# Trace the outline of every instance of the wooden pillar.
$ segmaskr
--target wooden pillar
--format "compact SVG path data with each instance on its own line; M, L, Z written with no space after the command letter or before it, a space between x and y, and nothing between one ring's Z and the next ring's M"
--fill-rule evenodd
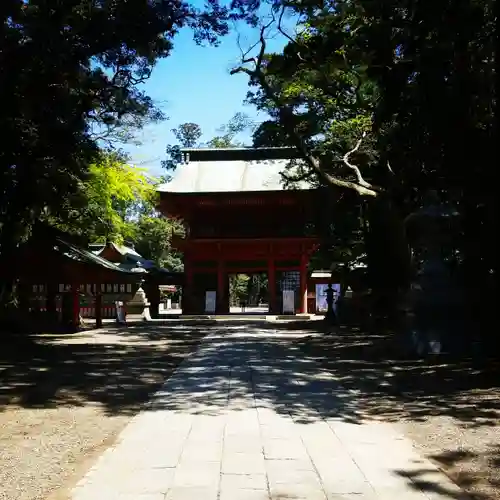
M145 284L144 289L146 293L146 297L150 305L149 307L150 315L152 319L159 319L159 308L161 299L161 295L158 284L154 282Z
M194 280L192 264L189 259L185 259L184 262L185 278L185 282L183 287L182 300L182 314L191 314L193 306L193 282Z
M307 257L302 255L300 266L300 301L299 312L307 315Z
M269 313L277 313L276 290L276 272L274 259L269 259L268 264L268 282L269 304Z
M95 307L96 328L101 328L103 324L102 315L102 299L101 286L98 282L98 284L96 284L95 299L94 303Z
M80 303L79 288L79 284L74 284L74 282L71 286L72 310L72 325L76 330L80 325Z
M225 305L226 302L225 297L226 293L226 289L225 282L226 278L224 261L219 257L217 268L217 294L216 299L217 303L216 308L216 312L219 314L223 314L227 313Z

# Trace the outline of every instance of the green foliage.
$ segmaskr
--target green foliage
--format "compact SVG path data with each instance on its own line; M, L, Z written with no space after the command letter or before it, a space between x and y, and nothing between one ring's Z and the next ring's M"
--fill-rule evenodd
M225 148L244 147L244 143L235 140L236 137L245 131L253 128L253 123L249 116L242 112L238 112L231 118L227 124L221 126L217 131L220 135L214 137L207 142L207 146L213 148Z
M155 262L158 266L174 271L182 271L183 267L180 255L171 248L171 238L173 233L178 234L182 233L182 226L175 221L156 215L142 215L136 225L134 241L136 251L144 257Z
M177 128L172 129L172 131L182 147L185 148L191 148L196 146L202 134L201 128L198 124L192 123L183 123Z
M171 249L171 238L173 233L182 233L182 227L178 222L164 218L156 210L157 196L156 187L158 180L148 175L147 170L128 165L125 159L114 153L104 152L100 156L100 160L89 167L90 176L83 184L80 193L80 209L68 212L73 216L63 222L53 217L48 219L51 224L68 232L83 235L91 242L104 242L108 240L120 244L133 243L136 250L144 257L155 262L158 266L177 271L182 269L181 257Z
M147 174L146 170L131 166L114 158L106 156L99 163L95 163L90 166L90 178L85 182L84 189L90 210L94 211L97 219L103 221L108 229L105 234L96 234L94 237L108 239L120 243L124 240L133 238L136 230L136 226L133 220L140 211L150 212L156 197L154 182Z
M218 36L227 33L228 11L214 2L208 2L205 10L201 11L182 1L145 2L141 0L122 2L91 2L80 0L56 3L32 0L3 2L0 10L2 49L0 53L1 74L9 76L0 80L0 92L4 103L0 119L3 146L0 151L0 256L10 259L22 237L29 235L30 225L44 214L62 219L81 206L79 190L89 174L89 166L99 160L99 143L111 141L148 121L161 118L161 114L140 86L149 76L157 60L171 54L173 38L182 27L191 27L198 42L215 42Z
M229 295L233 306L239 306L242 301L248 301L248 288L250 277L245 274L236 274L234 275L230 275L229 280Z
M119 243L134 238L136 231L136 219L143 214L149 214L154 208L156 197L155 186L156 180L150 177L145 170L127 164L125 159L112 152L102 152L96 161L89 166L87 179L81 183L77 198L69 201L68 209L59 214L52 214L47 218L51 224L71 233L83 235L91 242L103 242L109 240Z
M478 289L484 290L484 297L493 296L491 276L497 274L498 262L487 242L496 224L493 192L484 181L493 177L491 158L496 146L494 130L496 102L495 40L497 36L497 17L492 0L470 0L459 5L452 0L436 3L399 0L376 2L341 0L328 4L314 0L272 3L276 13L286 8L300 20L300 28L280 54L268 54L235 70L249 74L251 89L248 99L271 117L254 134L255 145L292 145L297 147L305 163L301 171L293 167L289 179L314 175L319 183L330 187L334 200L345 195L346 189L364 197L365 240L373 286L389 289L397 296L399 287L407 285L409 273L408 241L402 221L405 216L421 204L423 195L430 188L437 189L443 198L457 205L462 214L456 250L463 258L465 279L471 292L471 301L480 311L488 301L479 298ZM237 3L250 19L257 13L261 3L241 0ZM350 167L343 156L356 146L363 133L369 133L349 159ZM332 212L332 227L340 215L336 207Z
M162 162L162 166L169 172L175 170L182 161L182 157L181 148L187 148L196 146L203 147L197 141L203 135L200 126L194 123L183 123L176 128L172 129L179 143L175 145L167 145L166 150L167 159ZM244 113L238 112L231 118L227 124L221 126L217 131L220 135L218 135L209 140L204 146L211 148L226 148L243 147L245 143L235 140L238 135L254 127L253 123L249 116Z

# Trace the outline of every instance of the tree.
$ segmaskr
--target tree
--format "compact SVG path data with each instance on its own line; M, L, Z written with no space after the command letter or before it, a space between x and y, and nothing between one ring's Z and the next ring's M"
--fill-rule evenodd
M171 248L171 238L173 233L179 234L183 231L181 225L175 221L166 218L158 214L142 215L136 225L134 244L135 248L139 254L146 258L155 262L159 267L174 271L182 271L183 267L180 255Z
M208 141L207 146L213 148L226 148L243 147L244 143L234 140L237 136L246 131L253 128L253 122L247 114L240 112L238 112L231 118L227 124L221 126L217 131L220 135L214 137Z
M418 204L427 188L436 187L445 196L462 198L468 213L468 245L472 263L481 264L483 277L497 267L493 260L480 257L479 243L494 221L492 199L483 182L491 165L487 158L493 148L492 129L495 101L493 59L493 43L496 25L492 2L469 1L459 7L451 0L436 6L422 2L409 3L395 0L391 2L336 2L334 7L315 2L290 2L286 4L300 19L301 25L297 35L291 36L281 28L283 9L281 2L275 3L274 25L289 41L282 54L266 54L266 26L261 30L259 50L255 56L244 54L241 65L232 72L248 73L253 90L249 99L270 113L271 120L259 129L254 138L261 144L291 144L297 148L305 165L299 174L316 178L320 183L331 187L332 198L347 190L358 194L367 221L366 237L372 284L385 283L394 297L410 276L408 244L402 220ZM241 2L248 12L254 12L255 4ZM470 164L479 165L471 183ZM490 221L485 224L477 224L478 220Z
M126 158L114 152L102 152L99 161L89 167L90 176L83 184L79 194L78 209L69 210L62 222L52 216L47 219L49 223L68 233L83 236L91 243L102 243L109 241L120 244L133 243L136 250L144 257L155 262L158 266L177 271L182 269L180 258L171 248L171 238L173 233L181 234L182 228L178 222L163 217L156 209L158 198L156 187L160 180L150 176L145 169L138 168L127 164ZM74 200L71 205L77 206Z
M229 294L233 302L232 306L239 306L241 302L248 300L248 290L250 279L248 275L242 274L236 274L230 276L229 283Z
M113 152L102 152L97 161L89 166L89 176L82 184L79 193L78 207L72 209L71 205L64 213L64 218L60 220L53 216L48 216L48 221L62 229L75 234L85 235L91 242L103 242L108 240L120 243L135 238L137 218L142 214L147 215L153 210L156 195L155 188L155 179L150 177L145 170L127 164L125 158ZM70 205L77 204L71 200Z
M30 226L44 213L61 217L70 210L69 200L78 199L78 190L89 174L88 168L99 156L98 142L107 140L123 126L130 127L159 117L152 101L139 87L148 78L156 61L171 54L173 38L180 28L188 26L194 29L195 40L215 42L218 36L227 33L227 10L210 1L206 10L201 11L184 2L145 2L138 0L123 2L89 2L81 0L54 3L32 0L3 2L0 9L2 49L0 53L1 74L9 76L0 80L0 94L4 103L0 121L4 146L0 153L0 259L12 261L19 243L30 235ZM2 283L0 302L12 302L12 276Z
M185 148L191 148L196 146L202 134L201 128L198 124L192 123L183 123L177 128L172 129L172 131L182 147Z
M341 10L329 12L327 23L322 17L323 25L309 19L296 39L292 39L282 54L266 54L266 26L261 31L259 52L255 58L243 57L243 65L234 69L233 73L243 72L249 75L251 84L258 92L249 95L251 100L270 110L276 124L274 130L282 129L286 134L286 142L296 147L305 165L298 170L301 179L316 177L320 185L329 186L332 199L339 199L342 189L356 193L365 207L365 216L369 221L366 242L369 257L372 287L377 290L381 305L393 303L401 288L407 285L410 273L410 253L404 229L402 215L396 210L390 193L392 181L383 157L377 149L367 149L360 155L360 148L367 139L375 93L374 85L365 73L363 59L345 27L347 13ZM360 163L366 167L372 179L361 174ZM256 136L262 139L263 127ZM331 46L339 48L332 51Z
M166 150L167 159L162 162L162 166L169 172L175 170L179 164L183 161L182 156L181 149L193 147L197 145L202 148L203 145L197 142L202 135L201 129L199 125L194 123L183 123L172 130L179 143L174 145L167 145ZM251 119L244 113L238 112L231 118L227 124L223 125L217 129L218 135L209 140L204 146L209 148L223 148L242 147L243 143L234 140L236 137L253 126ZM171 179L168 175L167 180Z

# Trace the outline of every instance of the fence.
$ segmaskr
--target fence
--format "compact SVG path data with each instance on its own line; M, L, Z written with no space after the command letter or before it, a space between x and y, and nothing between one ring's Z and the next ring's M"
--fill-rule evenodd
M109 318L113 319L116 318L116 308L114 304L112 305L104 305L102 308L102 318ZM85 306L80 306L80 314L82 318L88 318L92 319L95 318L95 307ZM31 311L37 310L42 313L46 313L46 307L41 307L39 308L30 308ZM61 307L56 307L56 312L57 310L58 315L61 315Z
M103 305L102 309L102 318L116 318L116 308L114 304L112 305ZM81 306L80 309L80 314L82 318L95 318L95 307L87 306Z

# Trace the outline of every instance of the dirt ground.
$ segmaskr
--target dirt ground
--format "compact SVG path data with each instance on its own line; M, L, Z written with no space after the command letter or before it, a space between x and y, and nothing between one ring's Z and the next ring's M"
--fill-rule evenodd
M317 336L298 342L305 355L314 357L339 379L343 386L348 388L355 397L356 405L352 408L344 407L344 418L353 421L363 418L377 418L393 422L412 440L422 453L433 461L476 500L500 500L500 363L494 360L450 359L445 356L425 360L410 360L399 357L393 338L389 335L365 335L358 331L344 329L332 334ZM425 471L421 471L412 477L423 490L434 491L437 487L418 478Z
M69 490L79 480L99 454L113 442L121 430L140 409L151 393L158 389L175 368L197 345L205 333L204 328L193 325L188 331L181 326L134 325L118 330L113 328L70 335L51 335L23 338L4 338L0 358L0 500L66 500Z
M139 325L64 336L40 336L35 339L5 339L0 354L0 500L67 500L69 489L78 481L101 452L113 442L119 432L140 409L151 393L157 390L184 357L195 348L208 329L205 324L180 323ZM296 329L316 334L307 339L293 340L306 356L314 358L351 392L353 403L347 401L336 410L341 417L352 422L367 418L377 418L393 422L429 457L477 500L500 500L500 365L495 361L449 359L445 356L424 361L400 358L391 336L367 334L351 329L341 330L334 334L318 334L321 322L296 323L267 324L268 328ZM436 485L420 480L416 472L413 479L423 490L435 491Z

